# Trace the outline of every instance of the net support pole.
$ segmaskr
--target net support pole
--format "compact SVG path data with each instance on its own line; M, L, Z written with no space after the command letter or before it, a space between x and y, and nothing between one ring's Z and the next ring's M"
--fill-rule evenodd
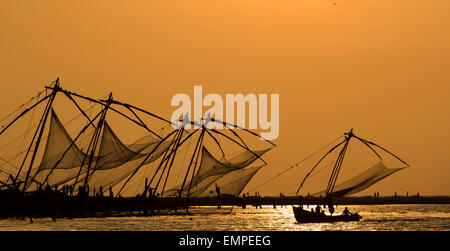
M41 119L42 123L39 129L39 127L36 129L39 130L39 134L36 140L36 142L34 150L31 158L30 163L26 176L24 183L24 186L22 192L25 192L27 185L28 179L30 175L31 171L41 140L42 136L49 113L54 100L56 95L58 91L56 90L60 89L59 82L59 78L55 81L55 85L54 88L57 89L53 91L49 100L47 106Z
M238 145L242 148L250 152L259 159L265 164L267 165L267 163L257 154L255 152L244 146L240 143L235 140L227 135L214 129L207 129L226 138L230 140Z
M170 163L166 176L163 186L162 190L161 191L161 197L163 197L163 194L166 186L170 171L172 168L174 160L176 156L176 154L180 146L180 141L181 143L182 136L184 132L184 128L182 126L179 138L176 144L175 152L174 153L171 159ZM156 192L156 187L155 190Z
M207 130L205 130L208 135L212 138L219 148L221 152L223 157L225 157L225 154L218 140Z
M153 190L154 190L155 193L157 189L158 188L160 183L169 164L176 154L177 149L180 142L180 137L183 132L181 128L176 134L172 142L171 146L170 153L164 157L157 169L149 184L151 184L158 171L160 170L163 163L164 163L164 166L156 184ZM166 151L166 153L168 152L170 151ZM162 197L162 193L160 196Z
M109 109L124 117L142 127L147 130L149 130L148 127L147 127L139 122L120 111L111 106L111 104L115 104L122 105L123 107L124 104L118 101L110 99L109 103L108 105L108 100L98 100L85 96L69 91L62 89L58 90L66 94L73 96L99 104L104 106L108 106L108 110ZM45 88L52 90L55 88L53 87L48 86ZM161 118L155 115L156 117L161 119ZM163 121L167 121L165 120L163 119ZM152 131L149 132L153 133ZM129 106L132 107L134 106Z
M164 142L171 136L178 131L176 130L174 130L163 138L164 139L160 140L153 150L148 154L147 155L141 163L133 172L128 178L122 186L116 196L117 198L128 183L140 169L150 157L158 148Z
M96 128L94 124L93 125L93 121L96 119L91 119L79 105L73 98L69 93L64 92L64 94L69 98L67 99L71 100L81 113L89 122L90 126L91 124L93 128Z
M43 116L42 117L38 124L38 125L32 138L28 148L26 152L23 160L20 166L16 175L13 180L13 183L16 183L17 180L27 159L32 147L35 140L38 134L40 128L43 122L43 119L42 119L45 114L45 110L46 111L49 104L49 102L48 102L44 110ZM51 96L52 96L52 94L48 95Z
M330 177L329 183L328 183L326 191L326 197L327 197L332 194L333 189L335 184L342 165L345 155L351 137L348 137L338 157L332 172L332 174Z
M277 146L274 143L267 139L266 139L260 135L256 134L256 133L249 130L245 128L239 126L232 123L226 122L213 118L211 118L212 123L213 122L222 123L227 128L231 130L231 128L235 128L240 129L254 136L260 137L261 138L273 146ZM228 127L229 126L231 127Z
M154 135L159 139L162 139L161 136L160 136L152 130L148 128L148 127L144 122L138 115L134 110L127 106L126 107L138 120L146 130L147 130Z
M408 167L409 167L409 164L404 161L400 158L391 152L375 143L361 138L355 136L356 138L360 140L364 143L368 143L367 144L375 146L386 152L394 157L400 161Z
M313 167L307 174L302 181L296 192L295 196L297 196L304 183L306 180L320 163L332 152L341 145L347 141L347 139L344 140L333 147L323 156L322 157Z
M192 187L192 184L194 176L196 173L198 165L198 159L200 155L200 149L202 149L204 137L204 132L207 132L207 129L204 127L203 126L202 136L198 152L196 157L192 174L191 179L188 190L187 196L191 195L190 194L190 191Z
M156 177L163 164L167 163L170 158L171 157L174 150L175 149L171 148L175 143L178 140L179 132L177 129L174 137L170 143L169 147L168 148L164 153L160 162L154 174L150 180L149 185L151 185L151 184Z
M179 197L183 196L182 195L182 192L184 187L189 173L194 160L195 156L198 150L199 151L200 151L199 146L200 146L202 137L203 137L204 132L203 130L199 136L199 139L197 140L193 155L192 156L187 170L181 186L179 193Z
M84 154L84 157L74 181L73 185L74 189L76 185L77 184L82 171L82 170L87 158L88 158L88 153L90 150L94 142L94 137L92 137L90 141L87 149L86 150L86 154ZM94 132L94 136L96 132L98 127L100 124L100 118L98 124L95 128ZM103 114L104 110L105 112L106 107L104 107L100 112L99 114ZM72 188L71 191L71 195L73 191L73 189Z
M96 147L98 143L100 137L100 133L104 124L105 118L109 107L111 103L109 102L108 101L103 112L99 120L98 125L94 134L93 138L94 142L90 153L88 165L86 175L84 182L84 187L87 187L88 183L89 174L92 164L95 153ZM108 100L111 101L112 99L112 93L110 93L109 96Z

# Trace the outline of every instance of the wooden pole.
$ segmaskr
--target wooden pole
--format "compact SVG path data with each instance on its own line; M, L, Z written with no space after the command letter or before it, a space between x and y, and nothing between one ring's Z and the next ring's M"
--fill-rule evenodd
M84 187L87 187L88 183L89 174L92 164L95 153L96 148L100 137L100 133L104 124L106 114L110 105L108 102L100 118L98 125L96 129L96 132L93 137L94 138L94 142L93 146L91 150L91 155L90 153L89 160L86 175L84 182ZM108 100L112 100L112 93L110 93Z
M133 172L125 182L120 189L116 196L117 197L119 196L122 191L128 183L140 169L150 157L158 148L159 146L173 134L177 131L173 131L164 138L159 142L158 143L152 151L148 154L147 155L141 163ZM151 183L150 181L149 185Z
M164 161L164 167L158 180L157 183L154 188L155 191L155 193L163 177L165 172L168 167L169 163L175 158L176 153L183 132L181 128L177 133L171 146L174 147L170 150L170 154L165 158L161 161ZM163 191L162 191L160 195L162 198ZM159 166L158 171L160 167L161 166Z
M351 137L348 137L344 146L339 154L328 183L326 191L326 197L327 197L331 194L338 176L340 169L342 165L345 154Z
M323 156L322 157L313 167L307 174L302 181L299 187L296 192L295 196L297 196L304 183L309 176L321 162L324 159L332 152L338 147L347 141L347 139L344 140L333 147Z
M181 130L180 134L179 139L176 146L175 153L174 153L170 163L168 171L165 179L161 193L161 197L163 197L163 195L165 188L169 175L171 169L173 165L174 160L176 156L176 153L180 145L180 141L181 141L184 130L184 128L179 129ZM156 186L155 189L156 191Z
M198 139L195 147L194 152L191 159L187 169L186 174L183 180L179 193L179 197L181 197L183 189L185 184L191 167L194 160L195 155L198 150L199 152L199 147L201 139L202 139L204 131L203 133L203 130L199 137L199 139Z
M37 153L40 143L41 139L47 120L49 112L54 100L58 90L54 90L41 119L42 123L41 127L37 129L39 132L38 139L37 137L35 146L30 162L29 168L27 172L25 180L23 190L22 190L24 193L27 187L27 182ZM59 82L59 77L55 82L55 89L60 89Z
M88 152L89 152L94 142L94 137L96 133L101 122L101 120L100 118L98 124L95 128L94 134L92 138L91 139L85 154L83 160L81 164L78 172L73 184L74 188L78 182L79 177L81 174L83 167L88 156ZM106 108L105 106L100 113L101 114L103 114ZM71 193L73 192L72 190Z
M196 173L198 164L198 159L201 153L201 149L203 149L203 144L204 136L205 134L203 133L207 131L206 130L205 127L203 127L201 136L202 136L201 140L197 153L196 159L194 164L194 168L192 174L191 179L188 190L187 196L188 196L190 195L190 191L192 186L193 179Z

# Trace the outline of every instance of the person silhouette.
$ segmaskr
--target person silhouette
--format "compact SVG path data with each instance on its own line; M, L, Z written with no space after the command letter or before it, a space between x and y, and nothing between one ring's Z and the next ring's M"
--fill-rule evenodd
M352 215L351 214L346 206L343 212L343 215L346 216Z

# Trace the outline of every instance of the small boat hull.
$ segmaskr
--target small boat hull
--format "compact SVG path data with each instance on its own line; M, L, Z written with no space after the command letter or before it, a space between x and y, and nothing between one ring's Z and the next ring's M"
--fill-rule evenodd
M298 223L313 223L334 222L342 222L359 221L362 217L357 214L357 213L350 215L338 215L334 216L326 215L320 215L316 213L308 211L305 210L300 207L297 207L293 206L293 211L296 219Z

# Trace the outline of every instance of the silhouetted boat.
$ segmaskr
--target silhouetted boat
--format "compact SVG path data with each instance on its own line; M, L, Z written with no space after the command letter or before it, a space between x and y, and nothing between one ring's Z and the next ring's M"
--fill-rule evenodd
M298 223L316 223L327 222L350 221L359 221L362 217L356 213L351 213L347 211L345 214L333 216L334 211L333 198L341 197L363 191L364 190L381 180L398 171L409 166L408 164L392 153L384 148L370 141L361 138L353 134L353 128L350 131L344 134L344 140L333 147L319 160L305 177L301 183L296 193L296 196L306 180L320 163L324 159L332 152L342 146L336 161L326 188L326 190L313 194L313 196L323 200L324 204L328 206L328 209L331 215L325 215L320 209L316 212L303 210L302 206L298 207L293 206L293 212ZM336 184L337 178L341 168L349 143L353 137L361 142L376 154L380 161L370 168L356 176L337 185ZM397 168L387 168L382 161L383 159L375 149L375 147L391 155L407 166Z
M313 223L334 222L359 221L362 217L357 213L346 215L334 215L317 214L317 213L305 210L301 207L299 207L293 206L293 209L295 217L298 223Z

